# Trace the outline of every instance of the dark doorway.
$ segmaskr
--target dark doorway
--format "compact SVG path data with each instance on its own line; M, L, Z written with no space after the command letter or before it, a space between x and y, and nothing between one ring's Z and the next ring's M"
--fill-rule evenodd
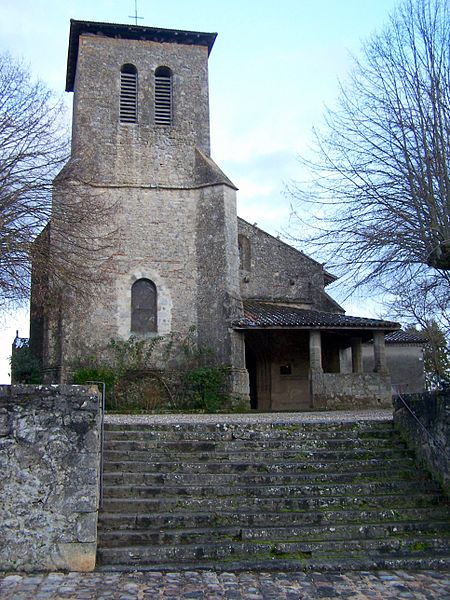
M245 356L246 368L248 372L249 376L250 399L250 403L251 409L255 410L258 408L257 391L257 363L255 354L246 342L245 347Z

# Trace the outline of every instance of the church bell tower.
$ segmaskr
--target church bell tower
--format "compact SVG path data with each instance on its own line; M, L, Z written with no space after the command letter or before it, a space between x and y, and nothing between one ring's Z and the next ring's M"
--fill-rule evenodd
M96 23L71 20L66 91L74 93L73 116L73 139L74 151L89 151L95 158L97 177L110 183L115 181L121 184L155 186L191 186L195 168L195 148L209 157L210 146L208 84L208 57L217 34L160 29L136 26Z
M236 205L236 188L210 157L208 82L208 58L217 34L71 20L66 90L73 93L72 155L65 169L77 174L78 186L95 199L102 195L116 206L112 219L120 234L115 252L109 258L111 277L99 294L94 294L88 307L78 314L76 300L69 310L59 310L58 327L50 318L43 351L45 367L60 382L70 380L70 360L80 343L94 347L105 345L110 339L149 338L174 332L184 334L195 327L198 344L209 351L213 364L230 367L230 392L245 396L247 389L243 341L229 324L242 314L239 281ZM55 186L53 206L64 202L64 184Z

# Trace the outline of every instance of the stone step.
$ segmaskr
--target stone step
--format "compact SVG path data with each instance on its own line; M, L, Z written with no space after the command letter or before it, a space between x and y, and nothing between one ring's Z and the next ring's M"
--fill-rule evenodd
M208 560L225 561L248 556L263 559L278 558L305 559L330 558L337 554L347 558L353 554L372 556L377 555L384 559L390 555L403 556L414 556L415 553L423 555L425 551L435 557L441 554L445 556L449 554L448 540L431 535L418 535L411 539L400 537L393 537L381 539L307 541L292 541L286 542L273 540L268 543L249 540L245 542L228 540L221 543L169 545L140 545L109 548L102 547L99 551L99 561L104 564L122 564L127 562L137 567L141 564L155 564L173 561L177 563Z
M166 429L116 430L106 431L107 439L113 442L128 440L161 442L174 441L228 442L239 441L277 441L352 440L356 441L363 440L396 440L401 439L398 433L391 425L388 429L367 429L362 432L358 429L332 430L315 430L310 428L280 429L270 429L263 431L257 431L249 429L234 429L220 430L216 429L208 431L199 429L182 430Z
M175 452L163 446L154 451L132 450L128 451L112 450L104 449L104 462L150 461L155 462L166 461L169 457L179 463L194 461L220 462L247 461L250 453L252 461L266 464L272 462L282 461L297 462L338 460L342 461L357 460L384 459L384 460L405 458L412 454L407 450L402 448L369 449L329 450L322 449L312 450L303 449L281 450L262 450L256 451L252 449L220 452L216 451L197 451Z
M120 485L104 485L103 492L104 499L113 498L165 498L169 499L175 497L208 498L216 499L239 496L249 498L271 498L275 497L290 498L340 496L399 495L414 495L424 491L440 493L438 485L431 481L425 482L411 481L376 481L354 484L349 483L323 484L304 483L287 485L268 485L264 484L252 485L225 485L217 475L217 482L213 485L150 485L142 486Z
M433 568L450 565L450 519L449 502L429 476L415 466L413 456L406 448L390 422L324 423L279 423L208 423L152 424L107 426L105 435L103 504L99 517L98 563L108 569L251 569L305 569Z
M294 451L315 451L326 450L335 451L391 449L405 449L405 444L399 439L339 439L306 439L252 440L251 445L253 452ZM198 440L167 441L155 440L112 440L108 438L104 444L104 451L128 452L141 451L151 452L188 453L206 452L211 453L223 453L248 452L249 440L210 441Z
M391 553L388 557L362 555L355 553L346 557L341 555L315 559L298 557L292 559L279 557L266 559L260 559L256 557L242 556L230 557L225 561L212 560L176 562L176 571L219 571L236 572L245 571L268 572L287 572L291 571L314 572L349 572L353 570L366 571L374 570L435 571L441 570L445 571L450 570L450 553L437 555L431 555L426 552L418 552L411 556L399 556ZM169 572L174 570L174 562L170 562L154 564L141 562L137 568L141 571L156 572ZM134 566L128 562L113 564L101 564L102 556L96 571L105 572L120 572L129 571Z
M196 436L196 439L211 439L211 435L219 439L232 439L236 438L245 439L259 439L264 436L271 438L278 436L296 436L300 434L310 435L314 438L323 434L331 436L344 434L359 437L366 435L386 435L397 434L393 426L393 421L368 420L352 422L332 422L328 420L313 423L309 422L296 423L284 422L264 423L258 422L248 423L232 422L232 416L230 421L225 423L204 423L200 422L178 423L160 423L156 422L140 423L125 423L121 424L106 422L104 426L108 437L117 434L123 434L134 440L136 433L141 433L146 436L155 437L159 436L163 439L182 439L187 436Z
M448 506L444 505L431 508L410 508L379 510L363 510L303 511L288 511L267 514L259 510L254 512L238 510L234 511L185 512L173 513L162 512L142 513L118 513L100 512L99 517L99 526L101 532L112 530L149 529L154 528L168 530L186 528L211 528L237 526L242 527L284 527L288 526L297 528L312 526L336 526L340 524L357 525L383 525L399 523L407 523L446 522L450 523Z
M232 541L258 541L270 542L274 540L281 541L307 541L380 539L404 537L422 535L432 536L450 535L450 523L446 521L430 522L401 522L370 524L365 523L336 525L309 526L297 527L291 526L281 527L271 526L246 528L238 526L230 527L221 527L173 529L162 531L157 528L126 530L121 529L102 532L99 541L102 547L114 547L152 545L160 545L205 544Z
M313 510L334 510L358 508L363 509L394 509L428 507L433 507L445 502L441 494L432 492L412 495L398 494L400 495L342 496L287 498L277 496L264 498L236 496L220 497L195 497L188 495L175 497L127 499L123 498L103 498L103 511L108 512L155 512L204 511L208 510L215 511L245 509L260 510L266 512Z
M222 461L218 462L208 461L199 462L190 460L181 462L164 460L155 461L153 457L151 463L148 459L140 460L133 460L117 461L109 459L104 461L104 469L109 473L116 471L138 473L151 471L158 473L251 473L277 473L281 472L290 473L349 473L382 469L388 474L399 469L416 470L412 456L408 455L400 458L378 458L353 460L349 459L344 461L330 459L326 461L303 461L287 462L282 460L262 463L249 460L248 456L244 461Z
M219 472L215 473L205 472L148 472L144 471L134 472L121 471L117 470L105 472L103 478L105 486L127 485L131 486L156 485L215 485L219 480L222 485L287 485L309 483L357 483L373 481L407 481L421 483L431 481L427 474L404 468L386 473L386 469L381 470L371 469L357 471L336 473L324 472L285 472L281 469L272 473L266 472Z

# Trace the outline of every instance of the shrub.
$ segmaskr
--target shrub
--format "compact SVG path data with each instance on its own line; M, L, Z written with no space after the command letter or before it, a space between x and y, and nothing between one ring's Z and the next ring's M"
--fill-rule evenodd
M189 371L185 374L185 393L187 408L203 410L207 412L215 412L223 408L226 402L227 398L224 392L225 376L225 372L223 368L213 367L200 367Z
M27 384L38 384L42 382L40 370L40 365L38 360L32 353L27 343L24 343L23 345L14 349L10 360L12 379L13 382Z
M105 405L106 409L111 410L111 408L114 403L114 389L116 382L116 376L114 371L108 368L96 367L80 367L74 372L73 379L73 383L77 385L82 385L91 382L101 382L105 383Z
M132 336L127 340L111 340L104 348L86 349L79 353L79 358L73 366L74 372L73 383L80 384L95 381L100 381L106 383L106 410L122 413L131 413L161 411L198 411L213 412L226 409L229 400L224 392L227 369L218 367L198 367L211 353L196 346L195 329L191 328L186 335L173 334L143 340Z

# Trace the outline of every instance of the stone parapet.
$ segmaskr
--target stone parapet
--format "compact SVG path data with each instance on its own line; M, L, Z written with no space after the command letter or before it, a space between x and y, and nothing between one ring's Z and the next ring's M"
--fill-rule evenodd
M0 571L50 571L54 570L91 571L95 566L97 539L97 516L99 500L100 454L100 422L101 416L100 397L96 387L57 385L5 385L0 387L0 465L2 476L0 499L2 508L0 554Z
M401 395L394 397L394 423L409 446L415 452L419 462L429 470L433 476L444 488L447 494L450 495L450 390L419 394Z
M391 384L389 375L378 373L365 374L361 373L329 373L311 372L311 388L313 408L317 410L355 410L371 408L388 408L392 407Z

